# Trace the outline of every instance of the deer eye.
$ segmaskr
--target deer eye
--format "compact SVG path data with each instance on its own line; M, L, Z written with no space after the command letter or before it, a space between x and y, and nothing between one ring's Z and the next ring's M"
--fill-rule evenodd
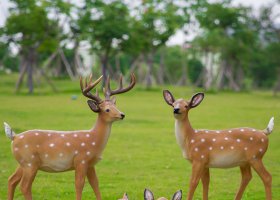
M107 109L104 111L108 112L111 110Z

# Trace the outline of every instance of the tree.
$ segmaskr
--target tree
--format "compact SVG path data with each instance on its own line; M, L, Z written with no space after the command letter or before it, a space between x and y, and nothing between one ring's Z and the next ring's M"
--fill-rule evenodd
M126 40L129 30L128 26L129 18L129 14L128 9L126 5L123 1L117 0L109 2L105 2L100 0L87 0L84 7L80 9L79 16L77 23L78 27L77 27L82 34L82 38L90 43L92 49L98 56L101 62L102 68L103 80L103 84L105 84L106 79L108 71L108 64L109 58L121 49L121 46L124 40Z
M27 81L29 90L29 94L33 92L33 74L39 62L38 55L41 51L49 50L53 50L58 47L59 42L56 37L57 33L57 27L58 25L55 21L48 18L44 1L26 0L27 1L15 0L10 0L14 5L10 10L10 15L7 19L5 26L2 31L2 36L10 43L12 43L19 47L20 65L20 74L17 82L16 89L17 92L25 74L27 73Z

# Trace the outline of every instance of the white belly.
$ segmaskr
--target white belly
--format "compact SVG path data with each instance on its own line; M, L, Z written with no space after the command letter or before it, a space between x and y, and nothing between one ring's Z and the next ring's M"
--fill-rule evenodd
M245 161L246 160L242 160L242 156L236 152L232 151L231 152L227 152L217 153L214 155L210 155L209 167L216 168L229 168L238 166L242 165Z
M49 160L48 161L46 160L42 162L40 169L44 171L53 172L60 172L69 170L73 168L73 157L70 156L66 157L65 155L65 157Z

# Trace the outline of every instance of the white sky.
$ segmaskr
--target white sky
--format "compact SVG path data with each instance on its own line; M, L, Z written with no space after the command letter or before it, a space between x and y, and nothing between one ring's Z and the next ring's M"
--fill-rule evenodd
M232 3L234 5L241 5L253 7L256 13L258 10L262 5L266 5L274 2L277 0L233 0ZM183 33L184 32L180 30L178 31L177 31L175 35L171 37L169 41L166 43L169 45L181 44L187 39L192 39L193 36L194 38L194 34L190 34L187 38ZM0 27L4 25L6 17L8 16L8 14L9 0L0 0ZM276 14L280 14L280 5L278 5L275 9L274 11ZM72 2L80 2L80 0L72 0ZM214 0L212 1L216 1L218 0Z

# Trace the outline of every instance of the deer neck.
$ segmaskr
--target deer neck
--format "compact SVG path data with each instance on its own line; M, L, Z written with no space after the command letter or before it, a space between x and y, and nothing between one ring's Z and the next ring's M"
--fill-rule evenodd
M107 143L110 135L111 130L112 122L108 122L104 120L102 116L99 113L99 115L96 122L94 126L91 130L95 136L95 141L96 147L100 150L100 154L101 154L106 146Z
M194 130L191 125L188 118L188 115L182 119L176 119L175 122L175 134L177 142L182 149L183 150L185 149L186 145L187 143L188 145L188 141L190 141L194 133Z

